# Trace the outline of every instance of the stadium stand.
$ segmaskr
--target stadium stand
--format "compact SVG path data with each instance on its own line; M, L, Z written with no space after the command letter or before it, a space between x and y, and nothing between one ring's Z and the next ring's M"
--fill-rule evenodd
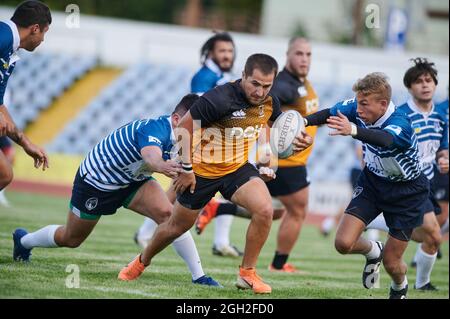
M78 116L68 123L59 135L47 147L48 151L70 154L85 154L90 149L102 138L118 127L136 119L157 117L163 114L170 114L174 105L189 91L189 83L192 71L187 68L164 65L144 64L138 64L131 67L125 72L85 108ZM83 132L83 138L79 138L81 132Z
M90 70L96 66L97 62L94 57L84 56L74 56L66 54L35 53L31 59L31 53L21 52L21 60L18 64L10 80L9 86L13 94L10 109L11 114L19 128L23 129L31 122L36 119L40 112L48 107L55 98L59 96L77 80Z

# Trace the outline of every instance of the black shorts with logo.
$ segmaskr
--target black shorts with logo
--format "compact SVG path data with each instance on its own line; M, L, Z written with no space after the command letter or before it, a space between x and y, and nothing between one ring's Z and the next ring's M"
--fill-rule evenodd
M289 195L295 193L304 188L308 187L310 183L307 173L307 170L305 166L296 166L294 167L279 167L276 173L276 178L266 183L270 193L273 197Z
M130 183L128 187L108 192L102 191L87 183L84 176L81 176L79 171L78 171L75 178L72 191L72 195L70 203L70 208L72 212L82 219L94 220L99 218L103 215L112 215L116 213L117 209L123 207L127 208L133 198L142 185L143 185L154 178L150 178L139 182Z
M377 217L381 213L383 212L390 234L394 237L400 240L409 240L413 229L423 224L423 216L426 210L430 192L429 190L430 184L427 178L423 173L415 180L403 182L392 182L377 176L365 168L361 174L353 194L353 198L346 209L346 213L354 216L360 219L367 225ZM402 239L395 235L400 233L403 234Z
M251 164L247 163L236 171L222 177L214 179L208 179L200 176L196 176L196 188L192 195L188 189L183 194L178 194L177 199L180 204L185 207L192 210L197 210L201 209L215 196L217 192L220 192L225 199L230 200L236 191L242 186L254 178L260 178L258 170Z

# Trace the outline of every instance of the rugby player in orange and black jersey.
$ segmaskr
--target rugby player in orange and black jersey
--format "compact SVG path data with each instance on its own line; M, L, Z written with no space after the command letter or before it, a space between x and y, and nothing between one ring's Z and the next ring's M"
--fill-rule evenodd
M255 54L248 58L241 80L218 87L208 92L199 99L181 121L178 128L189 133L182 146L183 172L176 180L174 186L178 196L171 216L167 222L158 226L151 241L136 263L145 266L151 263L152 258L182 233L191 228L195 221L199 212L211 199L219 191L225 198L246 209L252 216L246 235L245 250L236 285L239 289L252 289L254 293L271 293L272 289L256 273L256 266L259 254L269 234L272 221L273 210L271 196L257 169L248 162L248 153L267 124L275 120L281 113L278 99L269 94L278 70L277 62L270 56L263 54ZM301 151L312 145L312 139L305 134L294 140L294 151ZM202 134L201 139L196 142L195 137L200 130ZM200 127L194 127L194 120L201 121Z

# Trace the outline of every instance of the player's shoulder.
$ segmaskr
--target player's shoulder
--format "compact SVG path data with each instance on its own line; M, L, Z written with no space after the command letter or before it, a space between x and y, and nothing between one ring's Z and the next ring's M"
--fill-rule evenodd
M403 103L405 104L402 104L398 106L397 105L396 111L397 109L399 113L402 112L404 114L409 114L413 112L413 111L409 105L408 103Z
M283 101L283 103L291 103L295 101L295 99L299 97L299 89L304 85L300 81L294 78L288 71L284 69L277 76L274 81L273 88L272 86L271 93L278 97L280 101Z
M408 115L404 110L400 108L396 108L394 112L391 115L386 121L383 126L387 127L388 126L399 126L403 128L401 129L408 130L406 131L412 130L411 121L410 117Z
M202 82L206 80L214 80L219 78L218 75L207 67L205 66L204 66L201 68L195 73L192 79L193 82Z
M210 103L215 106L226 106L233 102L239 102L242 98L242 94L241 96L239 81L235 82L232 82L221 85L218 86L205 93L202 97Z
M449 110L449 103L448 99L440 103L435 105L435 111L441 115L442 115L446 116Z

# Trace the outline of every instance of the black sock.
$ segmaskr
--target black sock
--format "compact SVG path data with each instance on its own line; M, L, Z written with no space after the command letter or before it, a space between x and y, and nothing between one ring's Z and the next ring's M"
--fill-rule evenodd
M225 203L221 203L218 208L216 214L216 216L223 215L236 215L237 209L238 208L236 204L227 202Z
M275 269L282 269L287 260L289 256L288 254L280 254L277 252L275 252L275 255L273 260L272 265Z

